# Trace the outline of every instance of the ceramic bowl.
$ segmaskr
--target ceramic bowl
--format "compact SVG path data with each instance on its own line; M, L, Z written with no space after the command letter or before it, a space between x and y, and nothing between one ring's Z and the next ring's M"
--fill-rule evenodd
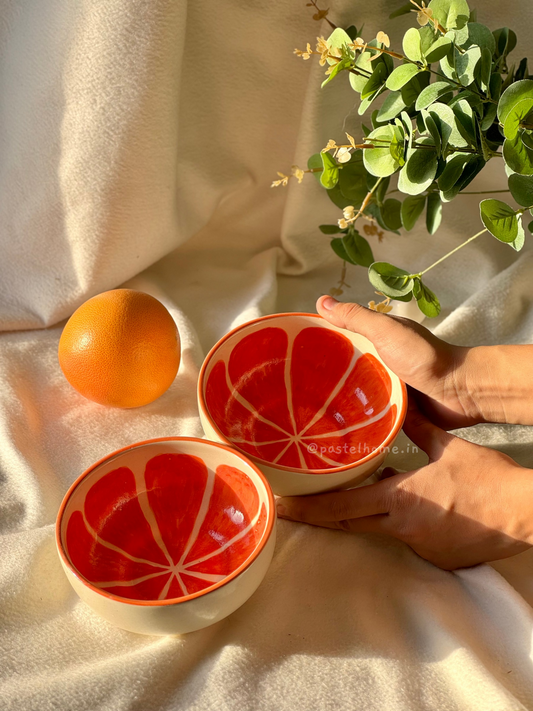
M129 631L156 635L185 633L205 627L222 619L242 605L259 586L270 564L275 543L275 511L272 491L258 468L234 449L201 439L169 437L134 444L109 455L85 471L69 489L59 510L56 528L56 541L62 565L71 584L80 597L109 622Z
M199 410L204 431L209 438L231 445L246 455L260 467L277 495L303 495L353 486L367 478L380 466L402 426L407 406L407 396L404 384L383 364L371 342L361 335L337 328L318 315L295 313L266 316L244 324L224 336L209 353L201 369L198 387Z

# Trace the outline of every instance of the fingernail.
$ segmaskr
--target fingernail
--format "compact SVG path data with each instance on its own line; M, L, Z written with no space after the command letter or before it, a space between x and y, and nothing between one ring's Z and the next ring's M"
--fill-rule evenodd
M326 310L332 310L339 302L331 296L327 296L329 297L324 298L321 303L321 307Z
M288 511L287 509L284 505L279 502L276 503L277 514L282 517L287 517L288 515Z

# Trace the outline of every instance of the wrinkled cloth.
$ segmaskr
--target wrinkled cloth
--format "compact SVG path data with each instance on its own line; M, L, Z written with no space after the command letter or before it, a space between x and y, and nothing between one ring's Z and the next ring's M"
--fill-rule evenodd
M303 2L125 0L62 2L58 0L0 0L0 535L0 707L20 711L163 711L168 709L268 711L320 710L397 711L514 711L533 708L533 550L504 561L451 573L439 570L395 540L375 535L350 535L279 520L276 554L263 584L241 609L215 626L181 637L144 637L111 627L76 597L62 571L54 544L54 518L67 488L84 469L107 453L136 441L168 435L202 436L196 401L196 378L207 351L227 330L254 317L278 311L314 311L315 298L337 284L342 266L317 227L341 216L312 176L271 191L269 182L326 145L327 139L362 135L355 97L342 76L320 92L323 68L295 57L292 49L330 31ZM57 346L64 320L89 296L122 285L150 292L166 305L179 325L184 356L175 382L158 401L137 410L108 409L85 400L68 385L57 363ZM528 237L520 255L486 234L428 274L428 284L442 299L443 315L429 325L440 336L458 344L533 343L533 254ZM419 225L410 233L370 238L375 257L415 270L424 268L480 229L476 196L460 196L444 209L444 226L431 238ZM386 28L394 45L414 16L387 22L391 4L383 0L365 6L337 0L329 14L340 25L365 23L364 37ZM533 467L532 428L485 425L458 434L508 453L524 466ZM508 25L519 33L518 59L528 51L533 9L529 4L489 1L478 7L479 17L493 28ZM343 299L366 302L375 297L363 269L350 267ZM425 456L409 451L403 434L387 463L405 470L421 465ZM506 188L503 166L494 159L471 190Z

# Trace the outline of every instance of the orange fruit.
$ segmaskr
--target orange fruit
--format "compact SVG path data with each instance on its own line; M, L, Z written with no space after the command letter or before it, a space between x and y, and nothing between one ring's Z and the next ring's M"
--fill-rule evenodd
M60 366L68 382L83 396L100 404L125 408L137 407L150 403L162 395L172 383L177 373L180 361L180 340L177 327L171 315L161 302L145 293L129 289L115 289L95 296L80 306L69 319L61 335L58 352Z

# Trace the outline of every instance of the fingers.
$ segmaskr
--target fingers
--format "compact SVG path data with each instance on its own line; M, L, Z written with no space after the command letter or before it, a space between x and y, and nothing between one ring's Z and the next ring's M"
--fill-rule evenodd
M385 467L381 473L380 478L380 480L382 480L390 478L397 475L399 472L395 469L391 467Z
M414 392L411 388L408 388L408 405L406 417L403 427L405 433L411 441L426 453L432 462L439 459L446 447L456 439L456 438L435 425L422 414L416 403Z
M329 521L325 522L319 521L314 522L310 525L332 529L345 531L353 533L381 533L386 532L386 524L389 518L386 514L339 521Z
M278 500L277 505L278 514L282 517L311 524L320 525L379 515L388 513L389 507L387 488L380 483L345 491L334 492L317 495L294 497L285 497Z
M336 326L362 334L372 340L372 336L386 324L388 329L394 320L385 314L376 312L356 303L351 303L339 302L329 296L321 296L317 302L317 310L320 315Z

